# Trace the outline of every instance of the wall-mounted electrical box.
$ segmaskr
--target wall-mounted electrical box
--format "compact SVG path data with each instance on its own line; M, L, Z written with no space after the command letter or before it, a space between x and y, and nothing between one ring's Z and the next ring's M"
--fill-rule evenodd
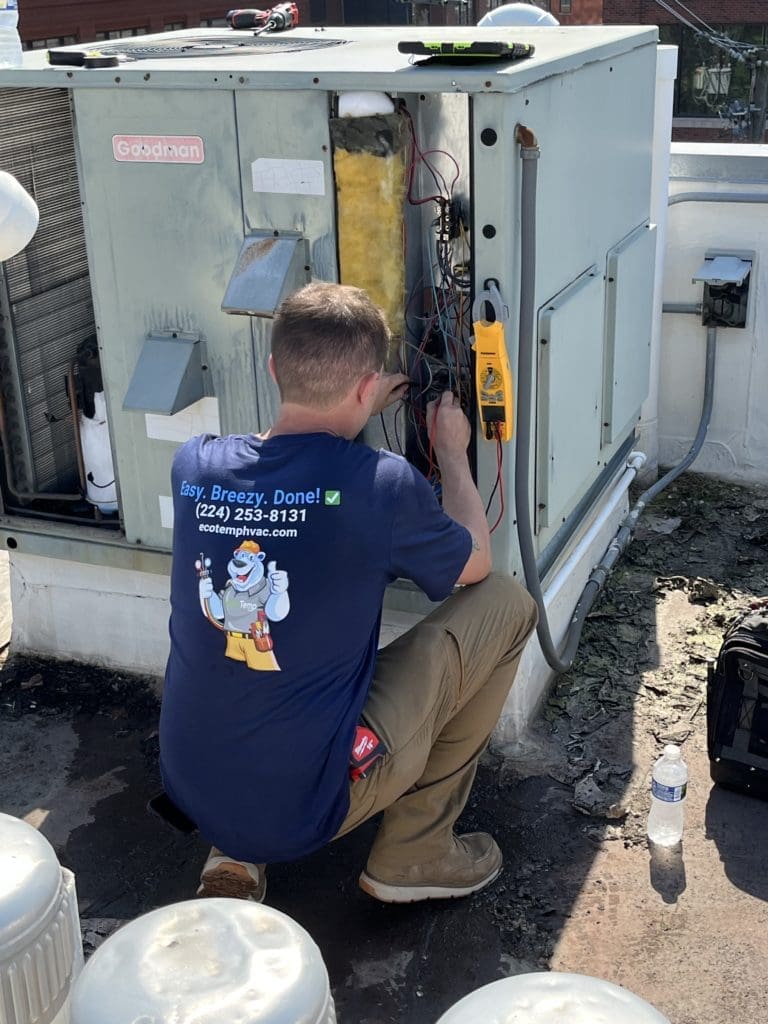
M751 277L755 256L754 251L742 251L736 252L711 250L706 252L704 262L693 276L693 283L703 283L702 322L703 326L742 328L746 327Z
M534 44L533 57L476 64L413 61L398 51L399 41L421 39L420 27L298 29L273 37L222 29L119 40L117 68L49 65L44 53L28 53L21 68L0 70L0 167L16 174L41 207L40 229L27 250L2 266L0 281L0 422L5 459L0 544L14 543L13 566L38 556L36 580L57 560L46 587L81 594L83 577L109 569L114 598L101 594L99 634L113 637L102 659L129 664L138 654L122 650L126 605L168 573L173 521L169 473L175 449L187 430L260 431L271 422L278 396L266 369L272 316L283 295L312 278L365 286L385 310L393 336L390 363L403 366L414 382L405 405L367 435L412 459L440 495L439 470L424 434L425 403L446 386L457 392L479 435L472 344L472 304L489 280L499 284L512 380L535 394L530 435L536 544L542 564L559 565L622 467L646 390L654 248L649 216L657 31L652 27L498 28L499 39ZM86 499L81 484L77 390L65 386L79 344L96 333L118 490L118 511L107 515ZM539 357L530 380L517 382L520 266L534 256L520 251L521 162L515 129L521 123L533 132L539 144L535 298ZM515 430L472 445L473 467L492 519L495 565L519 573L514 507ZM72 601L36 603L31 583L23 595L30 645L49 650L71 633ZM430 29L436 39L471 41L487 29ZM378 93L374 114L356 110L356 93ZM164 642L165 611L144 628ZM83 627L77 656L100 642ZM402 606L419 606L417 596L402 588Z

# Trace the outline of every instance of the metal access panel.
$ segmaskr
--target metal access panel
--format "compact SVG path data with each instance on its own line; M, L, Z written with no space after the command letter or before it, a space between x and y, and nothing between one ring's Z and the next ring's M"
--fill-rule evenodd
M147 438L146 413L122 408L147 336L156 331L176 331L211 340L207 375L209 393L218 395L231 429L235 415L243 422L257 423L249 322L221 313L221 298L242 240L242 219L235 119L230 97L206 90L150 92L75 89L74 98L78 132L77 141L85 206L85 217L95 309L102 353L102 365L121 489L126 540L135 544L167 548L170 534L161 524L160 496L169 494L169 469L175 446ZM187 137L190 150L173 156L183 162L144 161L139 139ZM196 142L202 122L205 126L205 141Z
M642 403L647 396L650 367L650 335L648 327L652 317L656 244L656 226L645 222L608 253L606 272L606 313L604 409L602 439L605 446L625 436L637 421Z
M601 273L595 265L539 311L537 404L536 521L538 529L565 522L563 511L570 510L594 477L594 465L585 459L585 452L594 452L600 435L601 374L603 355L602 320L603 289Z
M335 191L329 121L330 96L323 90L263 90L237 92L234 98L238 129L239 167L245 235L260 231L284 232L302 237L301 248L307 259L306 265L295 264L296 273L306 275L295 286L311 278L333 281L338 280L335 226L336 222ZM260 429L273 421L278 401L277 390L266 368L270 346L271 324L269 318L257 317L251 320L254 374L250 383L256 388Z
M536 540L540 562L554 563L553 551L562 550L564 520L572 530L580 524L571 517L580 502L607 484L613 460L632 434L632 424L619 424L609 444L602 442L600 419L603 397L604 277L608 253L649 218L656 48L642 45L575 64L566 71L526 83L513 94L481 93L472 97L474 286L495 277L512 314L508 342L516 386L520 265L531 256L520 250L520 208L521 162L513 141L518 123L531 127L539 144L536 241L536 308L540 310L594 264L600 271L588 289L591 321L597 332L575 344L585 344L585 359L573 358L567 401L558 401L537 379L537 360L530 381L523 382L547 408L533 411L532 434L546 421L572 454L572 460L557 458L560 477L546 473L537 457L531 456L531 519L538 524ZM504 518L493 535L495 564L509 571L519 571L513 516ZM495 453L492 444L480 444L478 477L481 493L489 495L496 474ZM546 516L537 516L538 487L548 488ZM644 395L648 389L648 373L631 382ZM636 327L650 336L650 310ZM511 475L515 457L505 450L504 459ZM561 363L551 366L556 387ZM584 443L570 448L570 432ZM546 47L545 32L543 28L536 42ZM561 33L566 40L574 30L570 28ZM506 474L510 495L512 477ZM649 252L649 273L654 260Z
M236 104L230 91L202 90L155 91L75 90L75 104L93 284L123 503L123 519L127 541L162 548L170 547L171 521L162 515L170 497L170 468L176 444L148 436L146 411L163 411L137 393L148 337L175 335L202 339L202 392L217 399L222 432L257 432L267 421L275 402L274 389L266 371L268 330L261 319L228 315L220 308L232 275L239 263L244 238L258 231L262 237L333 236L333 192L327 154L327 102L324 94L251 94ZM322 195L268 192L266 179L254 178L253 164L262 159L290 159L293 152L305 154L314 131L320 172L328 184ZM334 274L332 259L315 265L315 275ZM307 260L303 255L294 286L308 277ZM155 160L153 146L166 146Z

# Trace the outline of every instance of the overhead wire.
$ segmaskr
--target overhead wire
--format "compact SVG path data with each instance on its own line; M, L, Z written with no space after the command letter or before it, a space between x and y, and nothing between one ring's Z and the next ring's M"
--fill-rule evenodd
M747 53L756 51L757 47L753 44L742 43L716 31L678 0L674 0L681 7L698 20L705 28L700 28L673 8L666 0L653 0L656 4L673 16L676 20L698 35L704 38L713 45L727 52L736 60L740 62L745 62Z

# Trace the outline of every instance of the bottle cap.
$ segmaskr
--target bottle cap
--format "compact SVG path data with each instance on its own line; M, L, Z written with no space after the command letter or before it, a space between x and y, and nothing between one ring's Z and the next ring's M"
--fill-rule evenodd
M681 757L681 750L677 745L669 744L664 747L663 755L670 760L679 760Z

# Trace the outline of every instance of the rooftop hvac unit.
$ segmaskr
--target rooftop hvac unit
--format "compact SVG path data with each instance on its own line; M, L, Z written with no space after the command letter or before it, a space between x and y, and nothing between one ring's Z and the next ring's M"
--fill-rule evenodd
M647 389L655 238L649 219L656 29L616 27L498 29L499 41L529 44L522 60L459 62L405 56L397 43L421 40L417 28L303 29L268 38L231 30L190 32L122 40L89 60L90 46L59 51L52 66L42 54L27 54L23 68L0 70L0 167L16 174L41 206L40 232L26 252L3 266L0 362L6 415L3 542L15 545L14 561L40 553L60 559L54 585L64 589L90 566L138 573L121 594L105 595L98 613L123 623L131 595L149 573L166 576L172 527L168 469L177 443L200 430L259 431L271 421L277 398L266 369L271 315L282 296L312 277L362 285L385 307L393 333L392 362L404 365L418 385L406 407L369 432L368 441L401 450L434 479L423 431L424 403L446 386L459 392L476 428L472 457L480 490L490 503L497 567L520 573L514 506L514 439L504 442L476 411L471 309L480 298L480 316L503 321L515 388L520 343L535 347L531 378L521 382L534 398L530 422L514 426L531 440L530 500L541 575L549 578L568 556L624 466ZM113 529L99 532L93 502L19 501L13 490L79 492L77 427L67 378L80 346L96 333L119 499L119 513L101 516ZM536 253L521 250L521 124L539 144ZM518 337L521 268L536 266L532 337ZM349 92L383 95L383 108L342 117ZM469 43L489 33L462 28L429 30L437 42ZM405 608L423 607L417 594L397 586L391 599ZM44 648L57 624L30 626L36 648ZM118 638L111 642L108 661L130 664ZM163 659L165 616L156 622L158 666ZM86 657L88 641L80 636L71 651Z

